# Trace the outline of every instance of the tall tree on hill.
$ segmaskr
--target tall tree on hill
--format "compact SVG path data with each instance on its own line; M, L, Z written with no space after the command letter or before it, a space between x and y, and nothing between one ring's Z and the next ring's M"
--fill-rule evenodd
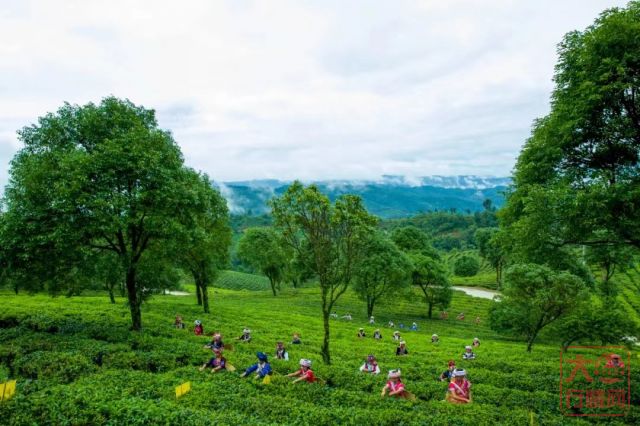
M204 313L210 313L208 289L218 273L229 263L229 250L232 234L229 222L229 214L226 202L217 189L213 188L207 175L199 175L194 172L191 176L192 182L189 187L192 188L195 211L190 212L192 220L179 221L188 225L176 234L180 237L175 240L173 252L181 266L192 275L196 288L196 295L198 304L203 306Z
M267 227L247 228L238 245L238 257L255 270L265 275L269 280L273 295L276 296L277 292L284 277L287 261L286 254L282 247L279 235L271 228Z
M360 298L366 302L368 317L372 315L376 304L383 298L399 292L409 284L409 272L411 268L411 264L404 253L392 242L385 238L379 233L373 233L363 241L362 254L355 267L353 288Z
M313 185L305 187L299 182L294 182L283 195L272 200L271 205L275 225L288 245L302 255L307 255L310 267L318 278L321 294L324 337L321 349L323 360L326 364L330 364L330 331L329 318L335 303L347 289L353 278L355 265L362 253L362 240L373 231L377 219L368 213L359 197L350 195L343 195L333 203Z
M567 272L556 272L545 266L534 264L515 264L505 272L505 280L501 299L495 302L491 310L490 317L491 327L498 331L524 336L527 343L527 351L531 351L534 342L542 329L574 312L588 297L587 287L582 279Z
M524 246L524 251L542 251L565 246L616 246L621 244L640 248L640 39L640 1L630 1L626 8L607 9L587 30L568 33L559 46L551 113L535 122L532 134L520 154L515 168L514 183L500 217L519 248Z
M38 123L24 128L17 133L24 146L11 161L10 182L5 191L5 200L9 217L7 234L11 234L10 250L24 267L29 260L35 264L34 275L57 281L67 267L83 259L76 254L85 249L114 252L122 264L133 331L142 329L141 310L143 286L138 280L138 270L151 245L172 240L194 207L194 200L189 170L185 169L181 152L169 132L159 129L153 111L113 97L107 97L98 105L92 103L82 106L66 104L57 111L39 118ZM181 223L178 227L177 212L181 212Z
M502 281L502 274L506 260L506 254L501 241L501 234L499 228L478 228L475 234L476 245L481 256L489 262L496 272L496 282L499 289Z
M405 252L420 252L432 257L438 257L437 251L432 246L430 237L425 232L414 226L407 226L398 228L393 231L391 237L392 241L396 244L396 246Z
M409 258L411 262L411 282L421 290L428 308L428 316L431 320L434 306L444 309L450 305L453 294L447 275L446 269L439 258L426 255L418 251L409 253Z

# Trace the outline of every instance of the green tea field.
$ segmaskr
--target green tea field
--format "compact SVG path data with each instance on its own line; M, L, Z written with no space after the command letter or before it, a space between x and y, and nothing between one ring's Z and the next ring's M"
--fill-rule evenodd
M489 300L473 298L456 291L448 320L427 320L420 300L390 302L375 309L376 326L367 324L363 304L352 293L345 294L336 308L339 315L351 312L354 320L332 319L332 366L323 365L319 353L322 331L317 289L286 290L275 298L266 291L211 289L212 314L203 316L193 296L156 296L143 306L143 333L129 332L130 314L123 298L113 306L103 294L73 298L3 294L0 316L0 376L18 379L16 396L0 405L0 422L10 425L151 424L181 425L298 424L492 425L499 424L532 425L593 424L638 424L640 417L638 387L632 387L632 406L624 417L585 419L567 418L559 411L559 347L555 344L538 343L530 355L522 342L510 341L492 332L486 325ZM287 344L290 361L271 360L275 373L271 384L265 385L249 378L241 379L238 374L254 362L256 350L273 355L276 341L290 342L293 332L301 333L302 345ZM369 353L375 354L383 371L400 367L407 388L417 396L416 402L379 397L387 375L367 376L357 370ZM436 380L451 358L468 371L474 402L466 407L444 402L446 383ZM211 337L195 336L192 329L195 319L203 321L205 335L221 330L226 345L225 358L238 370L211 374L197 369L212 353L202 347ZM284 375L297 369L299 358L311 358L314 371L325 383L293 383ZM386 326L389 320L406 325L418 322L418 331L402 331L410 355L397 358L391 329ZM462 350L476 336L482 341L474 361L461 361ZM236 341L244 326L250 328L254 338L249 344ZM192 390L177 400L174 387L191 381ZM187 324L186 331L173 328L174 315L181 314ZM379 327L384 337L380 342L371 338L374 327ZM358 327L364 327L369 336L361 340L356 337ZM441 336L439 345L429 342L432 332ZM465 311L466 321L455 320L458 311ZM640 380L632 365L632 382ZM480 326L473 323L476 316L481 316Z

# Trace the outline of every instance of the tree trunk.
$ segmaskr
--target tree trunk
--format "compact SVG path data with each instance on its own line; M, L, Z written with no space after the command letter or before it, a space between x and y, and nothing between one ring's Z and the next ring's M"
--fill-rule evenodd
M109 295L111 304L115 304L116 303L114 293L113 288L111 285L108 290Z
M274 279L270 276L268 276L270 284L272 290L273 296L276 296L276 287Z
M322 314L323 314L323 318L324 334L323 343L321 348L321 352L324 363L328 365L331 364L330 351L329 347L330 335L329 314L328 310L323 307Z
M375 302L375 299L372 297L368 295L366 296L367 310L367 317L369 318L373 315L373 311Z
M210 313L209 306L208 288L207 284L204 280L200 285L201 290L202 294L202 302L204 313Z
M198 282L198 278L194 273L194 278L196 289L197 304L200 306L203 304L203 300L201 288L200 284Z
M432 313L433 307L433 303L428 303L428 318L431 319L432 319Z
M539 320L536 325L533 331L529 337L527 341L528 345L527 346L527 351L530 352L534 341L536 339L537 335L542 328L545 326L544 321L545 319L544 314Z
M142 327L141 318L141 301L138 295L136 285L136 271L135 266L130 266L127 271L126 278L126 284L128 300L130 308L132 323L132 330L136 331L140 331Z

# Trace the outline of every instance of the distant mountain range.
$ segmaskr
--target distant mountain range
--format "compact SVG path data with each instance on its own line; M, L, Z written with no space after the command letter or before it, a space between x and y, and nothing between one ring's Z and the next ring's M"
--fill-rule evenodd
M497 208L505 202L502 193L511 182L511 178L503 177L456 176L433 176L414 178L402 176L387 175L376 181L354 180L330 180L313 182L333 200L343 194L355 194L362 197L367 208L370 212L384 218L404 217L423 212L436 210L479 211L483 209L482 204L485 199L490 199ZM212 182L226 199L231 213L239 214L259 215L270 212L266 202L272 197L281 195L292 182L273 180L252 180L231 182Z

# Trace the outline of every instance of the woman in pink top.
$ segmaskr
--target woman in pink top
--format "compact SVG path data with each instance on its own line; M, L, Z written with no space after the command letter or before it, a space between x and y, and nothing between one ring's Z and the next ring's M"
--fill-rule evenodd
M383 388L381 394L382 397L386 397L387 391L389 396L405 397L406 392L403 384L401 380L401 371L398 369L394 370L390 370L388 375L389 380Z
M470 390L471 384L466 378L466 371L463 369L455 369L452 374L453 378L449 385L446 400L452 403L464 404L472 402Z

